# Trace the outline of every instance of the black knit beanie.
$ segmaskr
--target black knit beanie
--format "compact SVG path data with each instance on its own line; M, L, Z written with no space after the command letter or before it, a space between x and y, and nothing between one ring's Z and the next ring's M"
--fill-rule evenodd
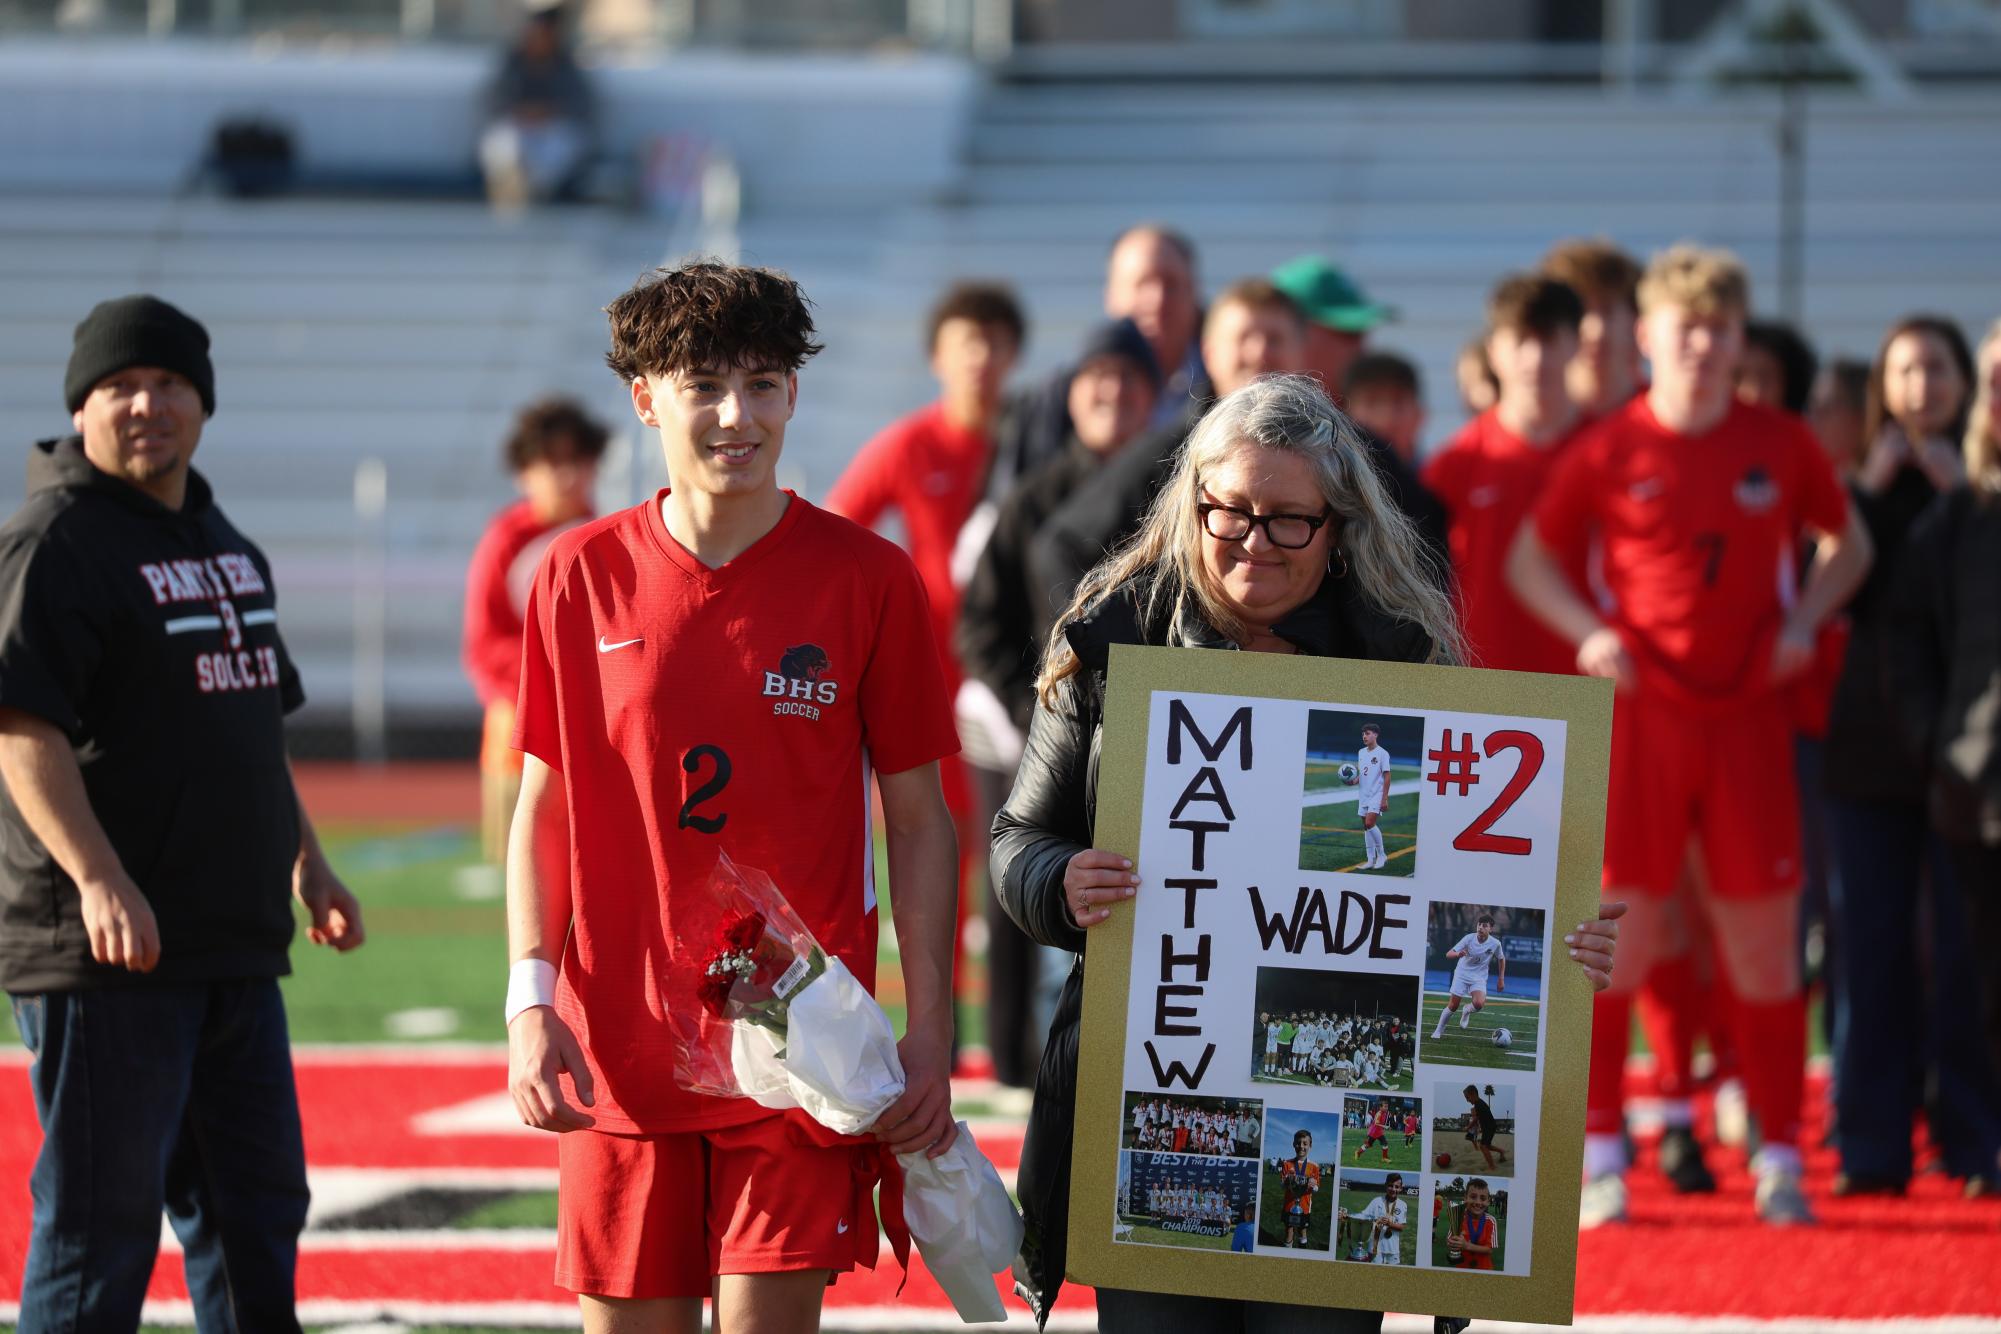
M1075 364L1080 367L1091 360L1103 356L1118 356L1130 361L1158 391L1164 384L1163 372L1149 343L1134 321L1128 317L1101 321L1089 328L1080 348Z
M208 416L215 412L214 372L208 353L209 338L205 327L175 307L150 295L132 295L99 303L75 329L74 341L64 380L65 401L70 412L77 411L100 381L132 366L152 366L175 372L194 383Z

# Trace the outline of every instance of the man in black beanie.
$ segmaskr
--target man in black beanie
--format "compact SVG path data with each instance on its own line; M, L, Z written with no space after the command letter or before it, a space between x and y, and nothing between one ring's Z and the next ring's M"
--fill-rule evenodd
M309 910L313 941L344 951L362 942L360 908L327 864L296 794L284 748L283 718L304 696L280 634L268 560L226 520L191 460L216 397L205 329L178 309L147 295L102 302L77 328L63 390L78 435L36 444L28 456L29 499L0 529L0 951L0 981L34 1062L29 1073L44 1139L31 1179L34 1215L17 1328L30 1332L136 1329L165 1211L183 1244L189 1291L200 1328L296 1331L293 1270L309 1196L279 977L287 972L293 895Z

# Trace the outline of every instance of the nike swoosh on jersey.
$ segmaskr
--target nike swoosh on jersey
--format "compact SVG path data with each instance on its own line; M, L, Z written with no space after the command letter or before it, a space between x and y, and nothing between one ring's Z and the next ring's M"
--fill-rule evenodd
M601 634L598 644L598 652L607 653L643 642L643 638L635 638L614 643L609 641Z

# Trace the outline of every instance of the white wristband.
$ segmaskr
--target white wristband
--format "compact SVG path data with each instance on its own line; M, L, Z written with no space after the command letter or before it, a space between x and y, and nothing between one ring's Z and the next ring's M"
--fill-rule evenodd
M553 1006L557 976L556 966L544 960L531 958L517 961L511 966L505 1004L505 1022L510 1025L513 1019L524 1010L538 1006Z

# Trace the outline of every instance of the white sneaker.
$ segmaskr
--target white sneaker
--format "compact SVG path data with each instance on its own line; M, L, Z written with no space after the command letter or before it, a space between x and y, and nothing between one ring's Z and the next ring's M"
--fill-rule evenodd
M1817 1222L1804 1197L1798 1176L1788 1171L1774 1170L1763 1173L1757 1180L1754 1199L1757 1214L1762 1221L1773 1226L1811 1226Z
M1585 1181L1580 1196L1580 1229L1588 1229L1626 1221L1628 1213L1628 1191L1622 1175L1608 1174Z

